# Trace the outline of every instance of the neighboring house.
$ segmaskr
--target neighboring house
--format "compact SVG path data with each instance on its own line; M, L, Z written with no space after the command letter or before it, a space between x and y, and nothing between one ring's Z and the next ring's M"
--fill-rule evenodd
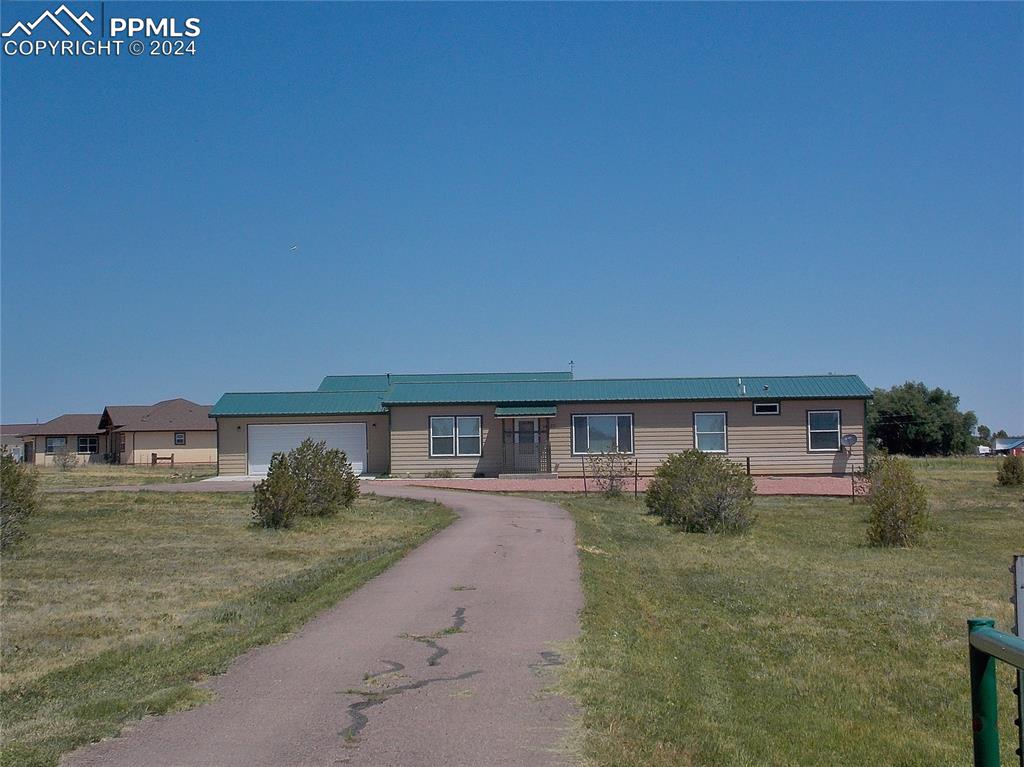
M79 463L102 463L107 450L107 437L99 427L100 414L65 414L42 424L34 424L23 437L25 462L40 465L52 465L55 454L70 451L77 454Z
M315 392L226 393L209 413L217 421L220 475L264 475L274 452L289 450L308 437L345 450L357 473L420 477L434 471L450 471L457 476L496 476L504 474L551 474L574 477L584 474L587 454L616 449L635 458L639 472L649 476L668 454L695 448L725 456L746 466L755 474L841 474L863 465L865 406L872 393L857 375L832 375L773 377L579 380L569 372L541 373L327 376Z
M99 428L107 435L112 462L133 465L147 465L152 463L154 454L161 462L173 460L173 464L208 464L217 462L217 442L216 425L209 417L211 406L198 404L178 397L151 405L108 405L99 420Z
M1018 436L1016 437L997 438L994 440L993 453L1005 455L1024 455L1024 436Z
M37 424L4 424L0 426L0 444L18 461L22 461L24 457L24 440L23 436L29 433Z

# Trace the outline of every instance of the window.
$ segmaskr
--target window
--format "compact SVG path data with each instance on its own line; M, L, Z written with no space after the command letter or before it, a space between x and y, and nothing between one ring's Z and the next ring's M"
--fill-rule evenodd
M808 451L813 452L819 451L828 452L837 452L840 448L841 424L840 411L836 410L826 411L808 411Z
M572 416L573 428L573 455L608 452L633 453L633 415L576 415Z
M481 418L477 416L458 416L430 417L430 456L435 457L474 456L481 456Z
M727 453L727 436L726 413L722 412L715 413L694 413L694 432L696 449L703 452L720 453Z
M768 415L780 415L780 404L776 402L755 402L753 405L753 415L757 416Z
M98 436L79 436L77 440L77 453L82 454L98 454Z
M174 432L174 445L179 446L184 446L186 443L186 432Z
M119 436L119 451L124 452L126 448L126 436L123 432Z
M45 437L45 453L52 454L62 452L66 449L66 437L62 436L58 437Z

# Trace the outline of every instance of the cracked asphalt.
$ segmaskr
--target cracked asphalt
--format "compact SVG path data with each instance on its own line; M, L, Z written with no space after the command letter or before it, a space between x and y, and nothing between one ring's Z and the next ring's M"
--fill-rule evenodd
M61 765L117 767L318 767L330 765L427 766L567 765L574 761L564 747L573 705L548 689L556 680L560 644L576 636L582 603L573 524L568 514L555 505L523 498L398 486L374 489L380 494L440 501L457 511L461 518L385 572L280 643L258 648L237 659L226 673L203 684L218 696L213 702L185 712L149 718L128 727L120 737L87 746L66 757Z

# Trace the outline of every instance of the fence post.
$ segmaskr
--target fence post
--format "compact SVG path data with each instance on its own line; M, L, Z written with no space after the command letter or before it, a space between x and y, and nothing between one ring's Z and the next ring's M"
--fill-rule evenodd
M974 763L975 767L1000 767L1000 750L997 724L996 659L969 644L969 655ZM968 619L969 634L981 628L994 628L995 622L992 618Z
M587 488L586 465L585 457L581 457L581 463L583 475L583 484L585 498L587 495Z
M638 460L635 460L634 465L634 500L638 500Z
M748 455L746 458L746 472L747 476L750 476L751 472L751 463L750 458Z

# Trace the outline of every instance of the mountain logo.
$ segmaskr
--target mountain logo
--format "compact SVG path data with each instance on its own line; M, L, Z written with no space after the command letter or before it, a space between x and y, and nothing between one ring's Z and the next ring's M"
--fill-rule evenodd
M38 26L45 20L49 20L61 30L65 36L71 36L72 32L70 27L74 24L88 35L92 36L92 31L83 21L91 22L95 20L94 16L87 11L77 16L63 3L55 11L45 10L35 21L28 23L18 21L7 31L2 33L2 37L6 38L14 36L19 31L30 37Z

